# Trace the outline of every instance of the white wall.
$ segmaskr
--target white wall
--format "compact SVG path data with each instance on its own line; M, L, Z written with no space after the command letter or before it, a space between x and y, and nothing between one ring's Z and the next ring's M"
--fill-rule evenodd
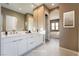
M50 13L50 20L57 19L61 18L59 16L59 9L54 9L56 10L52 10Z
M59 14L59 9L55 9L50 12L49 20L60 19ZM50 32L50 38L59 38L59 32Z

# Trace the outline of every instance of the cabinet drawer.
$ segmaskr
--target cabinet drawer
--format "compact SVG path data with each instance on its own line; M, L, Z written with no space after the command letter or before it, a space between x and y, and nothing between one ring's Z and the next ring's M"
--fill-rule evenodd
M6 44L11 42L15 40L15 38L11 37L5 39L4 37L1 41L2 44Z

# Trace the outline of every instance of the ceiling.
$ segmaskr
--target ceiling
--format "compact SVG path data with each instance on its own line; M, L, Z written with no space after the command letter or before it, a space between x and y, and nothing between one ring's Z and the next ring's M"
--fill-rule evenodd
M15 11L23 14L30 13L32 13L34 11L32 10L43 3L1 3L2 7L4 7ZM51 5L53 4L50 3L45 3L46 6L50 9L54 8L58 6L58 4Z
M50 9L52 9L59 6L59 4L55 3L51 4L53 3L45 3L46 6Z

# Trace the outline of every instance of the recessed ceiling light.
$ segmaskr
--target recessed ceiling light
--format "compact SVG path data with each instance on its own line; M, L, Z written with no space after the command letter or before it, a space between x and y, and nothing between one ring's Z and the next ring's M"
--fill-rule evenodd
M52 7L53 6L56 4L52 3Z
M33 3L32 6L33 7L34 7Z
M22 8L19 8L19 10L22 10Z

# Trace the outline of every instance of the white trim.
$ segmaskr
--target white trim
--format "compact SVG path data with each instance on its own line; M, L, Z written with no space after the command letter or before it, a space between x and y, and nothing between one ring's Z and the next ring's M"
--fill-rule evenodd
M79 56L79 52L72 50L65 48L61 47L59 48L70 52Z

